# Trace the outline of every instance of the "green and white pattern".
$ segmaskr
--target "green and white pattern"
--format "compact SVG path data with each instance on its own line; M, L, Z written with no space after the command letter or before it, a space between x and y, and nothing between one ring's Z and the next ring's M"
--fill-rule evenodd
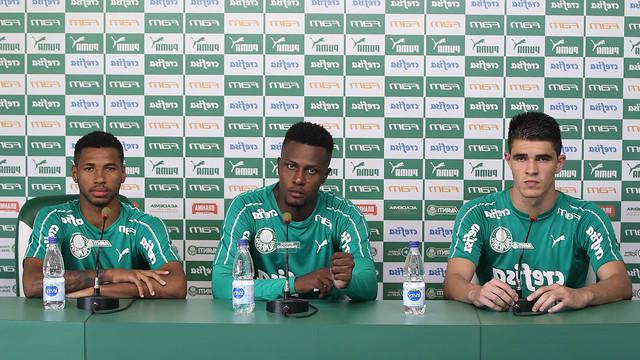
M333 172L324 190L334 191L358 204L369 220L382 299L401 297L401 270L409 239L424 241L429 298L440 298L454 216L465 200L502 189L512 179L501 158L508 118L527 109L547 112L561 121L568 163L559 177L558 188L571 195L594 201L610 215L634 284L634 297L640 298L640 0L144 0L0 0L0 259L0 294L13 295L13 241L17 211L29 196L78 192L70 178L70 161L75 141L89 130L102 129L116 134L125 145L129 177L121 189L146 211L165 219L174 243L185 262L190 297L210 295L211 260L220 235L226 205L238 193L271 183L277 178L274 166L288 124L303 120L322 123L337 138Z

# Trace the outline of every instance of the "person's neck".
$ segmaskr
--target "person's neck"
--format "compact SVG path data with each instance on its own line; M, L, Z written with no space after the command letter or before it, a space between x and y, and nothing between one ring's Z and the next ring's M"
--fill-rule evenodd
M289 212L292 216L292 220L297 222L302 221L308 218L313 212L317 199L311 204L308 204L302 207L291 207L286 204L283 195L282 196L278 186L276 186L273 191L276 202L279 209L281 213Z
M509 196L515 209L525 214L531 215L534 214L537 216L551 210L554 206L559 193L554 190L543 196L538 198L527 198L515 195L516 193L514 189L510 187Z
M92 225L98 229L102 229L103 220L102 215L102 209L105 207L109 207L111 211L110 212L109 216L106 220L104 229L106 229L115 222L119 215L121 210L121 206L119 200L116 198L111 202L107 205L103 207L96 206L81 198L80 201L80 210L84 218Z

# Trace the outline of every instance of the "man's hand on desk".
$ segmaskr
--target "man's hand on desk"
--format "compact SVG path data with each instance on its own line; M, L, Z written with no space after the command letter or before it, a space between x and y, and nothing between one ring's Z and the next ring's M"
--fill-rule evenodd
M332 276L330 272L329 268L322 268L305 275L296 277L294 287L295 292L300 294L310 292L315 289L319 291L319 296L322 298L330 291L333 286Z
M168 275L169 271L163 270L111 269L104 269L101 273L101 285L110 284L131 283L137 286L139 297L144 297L145 289L147 289L149 294L154 297L155 293L155 287L159 286L166 286L166 281L161 277ZM91 296L94 292L93 287L90 287L67 294L67 297L74 298L78 297Z
M498 279L495 278L480 287L475 288L469 292L469 298L476 307L480 307L485 306L497 311L504 311L514 304L518 297L516 292L508 285Z
M532 309L534 312L539 311L541 312L547 310L552 313L560 310L564 308L580 309L586 307L589 303L592 295L588 290L582 289L573 289L557 284L553 284L548 286L544 286L538 289L527 297L527 300L532 301L537 299Z
M335 284L336 288L346 288L351 280L353 269L355 265L352 254L348 253L340 252L336 252L331 256L331 260L330 271L332 275L334 280L336 280Z

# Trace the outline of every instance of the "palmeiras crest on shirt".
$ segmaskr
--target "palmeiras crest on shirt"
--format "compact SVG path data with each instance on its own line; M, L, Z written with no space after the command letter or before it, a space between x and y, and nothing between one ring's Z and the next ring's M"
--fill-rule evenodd
M258 230L255 237L254 244L256 248L259 252L263 254L267 254L273 252L275 249L276 236L273 230L265 227Z

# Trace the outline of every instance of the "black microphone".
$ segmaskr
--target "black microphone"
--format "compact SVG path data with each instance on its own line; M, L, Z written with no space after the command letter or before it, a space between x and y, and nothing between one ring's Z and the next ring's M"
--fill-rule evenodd
M279 313L284 315L302 313L309 311L309 303L304 300L296 298L291 298L290 292L289 277L288 254L288 249L291 244L289 241L289 226L292 220L292 216L289 212L285 212L282 217L283 223L285 226L285 244L283 244L285 251L285 274L284 297L283 299L268 301L266 305L266 309L268 312Z
M529 315L540 314L544 312L533 312L532 310L534 303L533 301L528 301L522 294L522 270L521 272L522 265L522 261L525 249L525 247L523 246L520 254L517 266L516 273L516 292L518 296L518 300L516 302L512 307L512 311L514 315ZM530 211L529 218L530 222L524 243L526 244L528 240L533 223L537 220L537 213L534 211Z
M96 273L94 283L94 296L96 297L100 296L100 286L99 282L100 268L100 262L101 246L99 246L97 251L96 258ZM99 244L103 239L104 229L106 224L106 220L109 218L111 211L109 207L103 207L101 213L102 220L102 225L100 235Z
M289 271L288 264L288 247L285 250L285 278L284 295L284 299L286 300L290 299ZM289 225L292 220L292 216L288 211L283 214L283 222L285 226L285 240L288 244L289 240Z
M96 265L95 267L96 273L94 281L94 295L85 297L78 298L77 303L77 307L86 310L94 312L104 310L111 310L119 307L119 299L105 297L100 295L100 265L101 243L103 239L104 231L107 219L110 217L111 211L109 207L105 207L101 209L102 225L98 243L98 249L96 253Z

